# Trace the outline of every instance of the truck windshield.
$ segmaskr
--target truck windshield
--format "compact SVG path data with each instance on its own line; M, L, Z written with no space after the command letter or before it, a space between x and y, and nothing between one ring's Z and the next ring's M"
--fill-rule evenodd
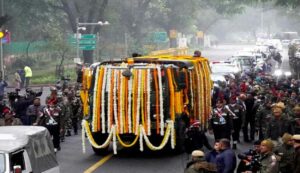
M1 153L0 154L0 173L4 173L5 171L5 155Z

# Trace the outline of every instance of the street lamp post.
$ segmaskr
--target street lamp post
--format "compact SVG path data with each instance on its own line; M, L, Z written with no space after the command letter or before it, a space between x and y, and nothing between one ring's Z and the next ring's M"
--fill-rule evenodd
M103 26L111 24L107 21L104 22L100 21L96 22L98 23L80 23L78 18L76 18L76 41L77 53L76 51L77 55L77 59L78 57L80 60L79 51L79 40L80 42L79 38L80 40L79 35L80 35L79 30L86 30L86 27L83 26Z

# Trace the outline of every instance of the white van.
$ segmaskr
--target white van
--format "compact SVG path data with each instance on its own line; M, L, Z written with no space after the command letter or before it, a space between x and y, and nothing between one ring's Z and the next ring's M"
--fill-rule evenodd
M0 127L0 173L60 173L59 168L54 151L53 145L48 131L46 128L37 126L7 126L3 127Z

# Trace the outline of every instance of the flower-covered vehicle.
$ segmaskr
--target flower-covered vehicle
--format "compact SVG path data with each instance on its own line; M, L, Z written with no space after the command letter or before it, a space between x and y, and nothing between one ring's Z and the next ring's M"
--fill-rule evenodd
M152 150L161 150L167 146L178 151L182 151L184 146L184 132L189 123L195 121L200 121L202 126L205 128L210 114L211 96L210 96L212 85L208 60L202 57L200 58L183 55L152 55L150 56L131 58L102 62L94 66L83 69L83 75L81 95L83 106L83 115L82 128L93 148L96 154L100 154L106 152L112 140L114 153L117 154L117 143L119 143L124 147L131 147L138 145L143 152L145 146ZM83 145L85 145L84 134L83 132Z

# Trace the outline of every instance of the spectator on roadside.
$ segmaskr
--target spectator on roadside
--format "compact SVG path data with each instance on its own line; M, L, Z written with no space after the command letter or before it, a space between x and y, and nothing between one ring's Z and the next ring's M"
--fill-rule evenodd
M4 96L5 89L8 85L6 81L4 80L0 80L0 100L3 100Z
M25 84L25 73L24 69L21 69L16 72L18 72L21 79L21 86L20 87L21 89L24 88Z
M19 71L18 69L16 73L15 71L14 77L15 85L15 89L19 89L20 91L21 87L21 84L22 82Z
M41 115L43 112L43 110L45 106L42 106L40 100L40 98L36 98L33 100L33 104L28 107L26 111L26 116L27 116L29 120L29 124L31 125L36 122L37 118L37 117L41 116Z
M25 74L25 88L29 88L28 87L30 83L30 79L32 78L32 71L30 67L29 66L25 66L24 68Z
M0 126L13 126L22 125L22 123L20 119L19 118L15 118L14 116L14 112L13 112L8 108L7 108L3 110L3 118L0 119Z
M215 164L210 163L206 162L204 156L206 155L200 150L194 150L191 155L191 161L187 163L186 169L185 169L184 173L213 173L217 171Z
M217 171L219 173L234 173L234 171L236 167L236 157L234 152L230 147L230 140L225 138L220 140L220 145L221 153L216 157Z

